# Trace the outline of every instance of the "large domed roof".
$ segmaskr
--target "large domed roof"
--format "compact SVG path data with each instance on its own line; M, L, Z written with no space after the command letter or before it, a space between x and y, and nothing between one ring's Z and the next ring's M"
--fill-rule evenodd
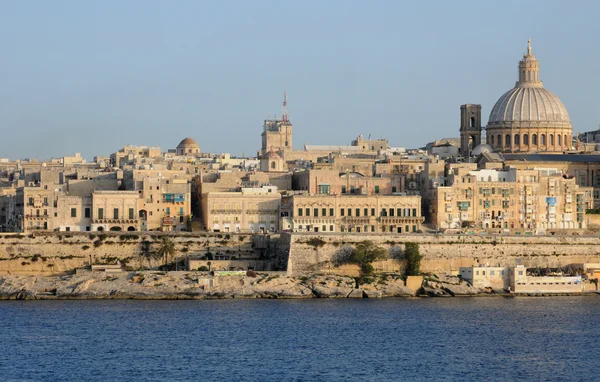
M542 87L530 87L518 86L510 90L500 97L491 111L488 123L493 124L516 121L521 122L529 121L540 122L570 122L568 113L564 105L558 97L548 90Z

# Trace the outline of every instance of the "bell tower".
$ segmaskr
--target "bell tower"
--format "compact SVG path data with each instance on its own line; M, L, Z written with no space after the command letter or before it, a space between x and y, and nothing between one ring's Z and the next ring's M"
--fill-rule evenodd
M465 104L460 106L461 114L460 132L461 140L460 153L462 157L467 158L471 156L471 153L475 147L481 144L482 127L481 122L481 105L475 104Z

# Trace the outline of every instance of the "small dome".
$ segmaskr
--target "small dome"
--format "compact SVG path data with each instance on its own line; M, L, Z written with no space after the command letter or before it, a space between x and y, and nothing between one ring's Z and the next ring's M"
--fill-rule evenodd
M195 140L189 137L188 137L184 139L179 143L178 147L193 146L199 146Z
M265 159L281 159L281 156L277 153L274 151L270 151L263 155L264 160Z
M487 144L480 144L474 148L471 154L473 156L478 156L484 153L489 153L493 152L493 147Z

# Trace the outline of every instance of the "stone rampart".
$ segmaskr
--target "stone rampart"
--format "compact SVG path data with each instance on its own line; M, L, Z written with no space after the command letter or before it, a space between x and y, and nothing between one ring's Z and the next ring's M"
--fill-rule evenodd
M445 272L456 271L459 267L480 264L511 266L519 263L529 267L550 267L565 266L573 263L596 262L600 260L600 238L587 236L492 236L396 234L392 235L374 234L319 234L295 233L290 235L290 252L288 262L288 275L307 275L313 273L334 273L343 274L347 267L334 267L334 260L341 252L349 250L361 241L369 240L390 250L390 257L401 259L405 243L414 242L419 244L420 252L424 257L421 263L421 270L427 272ZM394 262L387 261L393 267Z
M59 274L90 265L114 263L117 259L134 269L160 265L164 261L158 256L145 256L143 252L150 253L158 251L161 237L169 236L175 244L175 258L182 261L187 257L201 256L209 252L216 257L220 255L238 258L256 258L269 248L256 248L252 235L237 235L221 233L204 233L196 234L182 233L172 234L131 232L103 233L85 233L58 232L54 233L14 234L0 234L0 274ZM271 235L272 240L278 241L278 235Z

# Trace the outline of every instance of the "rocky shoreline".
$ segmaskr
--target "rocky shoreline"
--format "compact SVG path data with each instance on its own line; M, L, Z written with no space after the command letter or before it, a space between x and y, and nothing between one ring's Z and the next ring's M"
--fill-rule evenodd
M8 275L0 276L0 299L5 300L101 299L153 299L157 300L194 299L229 299L233 298L252 299L258 298L275 299L338 298L378 298L428 296L436 297L479 296L514 296L503 291L494 291L475 288L464 282L449 283L445 282L424 281L421 288L414 290L407 287L401 275L395 274L377 275L371 282L359 285L354 278L334 275L313 275L306 277L291 277L280 274L251 273L247 275L230 275L216 276L206 272L157 272L153 271L110 273L87 271L72 275L56 276L40 276Z

